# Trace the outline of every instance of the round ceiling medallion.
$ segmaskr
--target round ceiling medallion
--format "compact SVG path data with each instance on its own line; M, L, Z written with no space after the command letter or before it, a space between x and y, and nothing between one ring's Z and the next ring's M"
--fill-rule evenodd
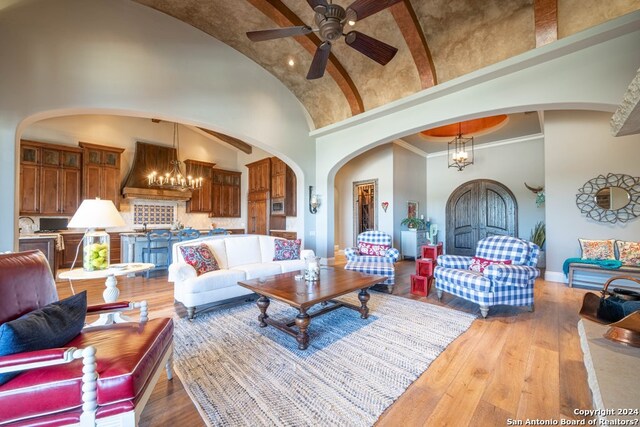
M451 138L456 137L460 132L462 135L469 136L481 133L498 126L504 123L508 117L507 115L498 115L488 117L470 120L429 129L421 132L422 135L429 137L444 138L444 137Z

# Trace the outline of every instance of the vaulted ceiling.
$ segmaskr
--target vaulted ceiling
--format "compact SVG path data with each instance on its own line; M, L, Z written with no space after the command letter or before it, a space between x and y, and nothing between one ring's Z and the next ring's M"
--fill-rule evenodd
M397 48L398 52L386 66L382 66L345 44L344 39L332 43L331 56L324 77L307 81L306 76L316 48L322 41L314 34L257 42L250 41L245 33L249 31L304 25L314 26L314 12L306 0L134 0L185 22L222 41L258 63L286 85L307 109L317 129L455 78L559 39L640 8L638 0L619 0L612 2L592 0L402 0L384 10L357 22L353 29L371 36ZM354 0L335 0L332 2L347 8Z

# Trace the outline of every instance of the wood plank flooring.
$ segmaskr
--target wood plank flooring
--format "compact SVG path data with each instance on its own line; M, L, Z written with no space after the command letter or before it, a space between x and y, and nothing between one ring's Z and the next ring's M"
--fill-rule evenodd
M490 426L507 425L507 420L546 419L574 419L573 409L590 409L592 405L577 330L578 313L585 291L538 279L535 291L536 311L532 313L513 307L491 308L488 319L477 319L467 332L454 341L378 420L377 426ZM177 375L171 382L162 375L141 417L140 426L205 425ZM164 275L149 278L119 278L120 299L148 300L151 318L186 314L184 307L173 302L173 288ZM446 294L439 303L434 291L427 298L410 294L409 275L415 271L414 261L402 261L397 264L394 294L479 315L479 306ZM102 302L103 280L72 282L76 292L87 290L90 304ZM68 281L58 281L58 289L61 299L72 294Z

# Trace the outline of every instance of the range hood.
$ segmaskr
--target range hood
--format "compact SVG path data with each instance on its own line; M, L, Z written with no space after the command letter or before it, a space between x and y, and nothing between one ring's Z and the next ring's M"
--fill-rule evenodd
M182 201L190 200L192 196L192 190L183 191L164 189L148 186L148 177L151 172L155 171L160 172L171 170L171 162L177 158L177 153L174 147L161 146L137 141L133 164L126 179L122 192L123 198L136 199L167 200Z

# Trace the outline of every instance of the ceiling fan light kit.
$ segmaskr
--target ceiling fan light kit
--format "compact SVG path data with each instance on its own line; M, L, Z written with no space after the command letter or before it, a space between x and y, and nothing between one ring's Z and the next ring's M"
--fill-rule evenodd
M398 49L381 41L357 31L351 31L345 34L344 29L345 24L352 26L356 22L385 9L401 1L402 0L357 0L345 9L341 6L324 0L306 0L315 13L314 19L317 29L312 29L309 25L247 32L247 37L252 41L256 42L286 37L304 35L315 31L323 42L317 47L306 79L315 79L323 77L331 51L331 43L344 36L347 45L384 66L396 55Z

